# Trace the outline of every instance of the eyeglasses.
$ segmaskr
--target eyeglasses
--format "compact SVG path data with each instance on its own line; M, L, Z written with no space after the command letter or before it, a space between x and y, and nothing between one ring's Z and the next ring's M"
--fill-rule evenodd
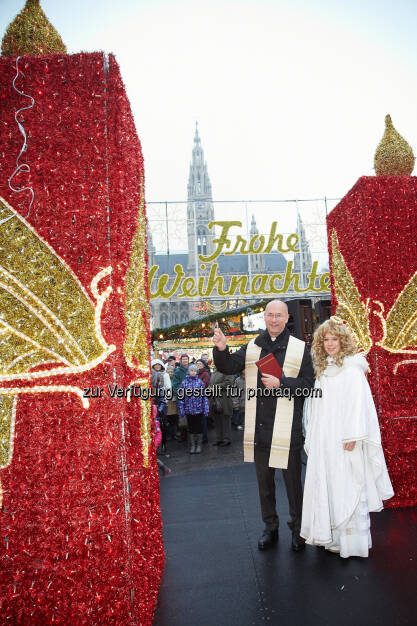
M281 319L285 317L285 315L283 314L278 313L278 314L267 313L264 315L270 319L277 319L277 320Z

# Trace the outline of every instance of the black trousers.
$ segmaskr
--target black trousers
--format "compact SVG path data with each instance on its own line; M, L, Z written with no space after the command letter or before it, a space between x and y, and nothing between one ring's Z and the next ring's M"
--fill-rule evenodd
M190 434L202 434L203 430L202 421L203 414L186 414L187 421L188 425L188 430Z
M168 427L168 435L172 438L174 438L176 434L178 427L178 414L169 414L171 415L167 415Z
M275 481L275 468L269 467L269 462L270 450L255 447L255 455L254 453L262 517L266 529L271 530L279 529L279 519L276 508ZM301 471L301 448L289 451L288 466L286 470L282 470L286 489L289 507L289 512L291 519L288 524L293 531L299 532L301 527L302 505L303 494L302 494Z

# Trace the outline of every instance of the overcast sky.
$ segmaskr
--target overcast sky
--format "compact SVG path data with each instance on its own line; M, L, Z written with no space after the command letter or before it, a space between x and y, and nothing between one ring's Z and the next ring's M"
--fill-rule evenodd
M116 53L144 151L147 201L186 199L186 188L196 119L199 127L215 200L341 197L350 189L360 175L373 175L373 155L384 130L384 116L389 112L397 129L417 150L416 79L417 52L416 35L417 2L413 0L341 0L248 0L244 1L206 0L41 0L44 11L60 33L70 53L100 50ZM0 0L0 35L24 4L24 0Z

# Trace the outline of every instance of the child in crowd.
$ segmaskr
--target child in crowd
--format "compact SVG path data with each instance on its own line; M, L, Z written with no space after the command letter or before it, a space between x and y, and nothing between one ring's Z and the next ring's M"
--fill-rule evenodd
M190 364L188 368L188 373L185 379L182 381L178 390L178 398L177 402L179 413L181 417L186 416L187 420L191 445L190 450L190 454L201 453L202 449L203 429L202 418L208 415L209 409L208 399L204 393L205 386L202 380L198 376L198 367L194 364ZM193 395L187 395L187 390L192 390ZM201 392L194 395L196 388Z

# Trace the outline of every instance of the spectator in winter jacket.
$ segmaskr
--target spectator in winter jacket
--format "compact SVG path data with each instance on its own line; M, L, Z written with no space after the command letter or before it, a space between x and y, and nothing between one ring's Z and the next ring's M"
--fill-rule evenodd
M206 361L201 358L196 361L198 369L198 374L199 378L204 382L205 387L208 387L210 383L210 370ZM203 443L208 443L208 423L207 425L208 418L205 416L203 416L202 427L203 425Z
M171 379L165 370L165 366L162 360L158 359L151 360L152 371L156 371L162 373L163 386L163 390L166 396L167 392L171 390Z
M178 389L177 396L177 404L179 411L181 417L185 416L187 419L191 445L190 450L190 454L201 453L201 446L203 437L202 430L202 420L203 416L207 417L209 410L209 405L208 400L204 392L205 387L204 384L197 375L198 369L195 364L191 364L188 369L188 373ZM192 390L193 395L188 396L189 390Z
M176 398L178 389L183 381L187 375L188 368L189 362L189 356L186 354L182 354L180 358L180 366L175 369L172 381L172 390L175 398Z
M234 375L226 375L217 370L211 374L210 385L213 389L215 393L212 399L212 409L216 430L216 442L212 445L225 446L231 445L231 419L233 412L231 390L234 383Z
M163 391L163 372L157 371L152 368L152 383L151 381L153 400L154 404L157 408L158 412L162 412L162 406L166 401Z
M204 382L205 387L208 387L210 383L210 371L207 362L200 358L196 362L196 364L198 368L198 374L199 378Z
M178 412L176 402L173 397L168 397L167 402L167 415L168 427L167 440L173 439L177 433L178 425ZM174 374L175 369L173 365L166 365L166 371L172 381Z
M167 402L163 385L163 371L157 371L152 367L152 384L153 404L157 411L157 416L159 425L161 428L162 439L159 445L161 453L166 453L166 418Z
M233 390L232 397L233 413L232 422L234 427L239 430L243 430L244 417L245 413L245 394L246 390L245 371L243 369L239 376L236 377Z

